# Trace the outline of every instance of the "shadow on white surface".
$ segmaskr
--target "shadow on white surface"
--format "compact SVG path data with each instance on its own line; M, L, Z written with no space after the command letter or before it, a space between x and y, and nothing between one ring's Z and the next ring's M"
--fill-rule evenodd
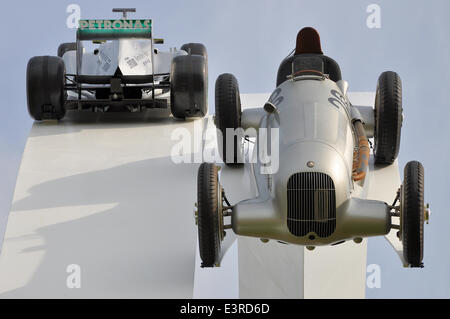
M173 128L182 126L192 130L193 121L148 120L133 114L122 123L122 114L90 114L80 120L69 119L58 123L47 122L34 124L23 157L0 259L0 296L4 298L20 297L43 298L189 298L193 295L196 237L192 208L196 193L196 175L198 164L175 164L168 155L174 142L169 138ZM81 289L69 289L66 284L67 275L66 269L71 263L81 266ZM108 119L104 121L100 118L106 115Z

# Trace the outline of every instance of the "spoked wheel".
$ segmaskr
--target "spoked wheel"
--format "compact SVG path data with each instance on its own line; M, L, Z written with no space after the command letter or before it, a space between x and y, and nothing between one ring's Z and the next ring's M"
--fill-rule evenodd
M400 224L398 236L403 245L403 256L406 263L411 267L423 267L422 259L423 261L424 225L424 220L428 221L429 215L429 207L424 205L424 170L422 164L417 161L412 161L407 163L404 170L404 181L398 193L396 201L400 199L400 205L398 208L400 220Z
M209 267L220 266L220 261L221 243L225 236L225 228L229 228L229 226L224 226L224 216L228 216L229 203L225 196L223 189L219 182L218 175L219 166L209 163L202 163L198 172L198 198L196 215L198 227L199 244L200 256L202 260L202 267ZM228 206L224 206L225 201Z

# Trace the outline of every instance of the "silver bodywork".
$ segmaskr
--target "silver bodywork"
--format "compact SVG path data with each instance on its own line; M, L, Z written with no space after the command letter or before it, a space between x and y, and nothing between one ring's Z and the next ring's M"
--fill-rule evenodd
M155 75L154 80L154 84L158 84L165 79L170 72L172 59L177 56L182 55L187 55L187 51L172 49L169 51L161 51L153 46L152 39L127 38L123 39L116 39L100 44L96 53L88 49L83 45L83 41L80 41L80 61L77 62L77 51L67 51L62 57L64 61L66 69L66 74L77 74L77 63L80 63L80 74L91 76L113 76L119 66L123 75ZM166 90L156 89L154 93L156 98L169 98L171 93ZM95 94L84 90L81 99L91 99L95 98ZM79 95L74 91L68 91L68 100L77 99ZM153 99L151 90L143 92L142 99ZM88 84L83 84L83 87L95 86Z
M263 109L253 110L244 110L242 116L242 125L244 129L255 128L279 129L279 169L271 174L262 174L261 169L264 165L257 157L251 166L252 176L258 190L258 197L237 203L233 208L232 217L232 225L234 232L240 235L271 239L297 244L314 246L331 244L350 239L387 234L391 228L391 219L390 210L386 202L366 200L368 177L356 183L352 178L353 152L356 146L355 136L352 125L352 119L362 119L368 137L373 137L373 109L353 107L347 97L347 82L341 80L336 83L325 77L306 75L287 80L276 89L269 100L276 108L272 114ZM289 178L294 174L303 172L314 172L327 174L334 181L336 206L335 229L330 236L320 237L314 232L310 232L303 236L297 236L291 233L287 225L288 212L287 186Z

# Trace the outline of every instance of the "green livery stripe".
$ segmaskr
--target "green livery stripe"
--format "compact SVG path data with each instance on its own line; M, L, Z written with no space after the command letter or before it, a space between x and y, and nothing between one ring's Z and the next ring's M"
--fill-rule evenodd
M114 20L79 20L78 34L83 35L147 35L151 34L152 24L151 20L147 19L134 20L128 19L118 19Z

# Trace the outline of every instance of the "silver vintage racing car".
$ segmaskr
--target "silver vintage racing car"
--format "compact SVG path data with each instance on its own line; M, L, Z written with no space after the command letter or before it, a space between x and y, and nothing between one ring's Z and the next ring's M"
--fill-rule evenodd
M167 52L157 49L154 44L163 43L163 39L154 39L152 35L152 21L148 19L127 19L127 12L135 12L135 9L113 9L114 12L123 12L123 18L112 20L79 20L76 42L60 44L57 56L39 56L31 58L27 67L27 96L29 113L34 120L59 119L64 117L66 110L119 111L137 112L149 108L169 108L174 117L182 119L189 117L203 117L207 112L207 52L205 46L199 43L189 43L182 46L180 50L172 49Z
M237 203L229 203L219 179L219 167L212 163L202 163L198 173L198 192L196 218L198 226L199 244L202 267L219 266L222 241L228 228L238 235L257 237L264 241L270 239L293 244L303 245L310 249L323 245L335 245L351 239L360 243L364 237L386 235L393 229L397 230L397 238L402 242L404 266L423 267L423 226L429 215L429 209L424 204L424 168L418 161L408 162L405 168L403 183L397 193L392 194L393 203L367 199L370 148L369 137L374 139L373 153L375 165L390 165L396 160L399 150L402 121L402 91L400 77L394 72L384 72L379 76L374 110L371 116L363 117L358 107L352 105L347 96L348 83L342 79L339 66L335 61L322 53L318 32L311 28L304 28L298 34L295 52L282 61L278 71L277 87L262 109L241 110L238 82L232 74L222 74L216 81L216 106L215 122L218 129L218 144L223 161L228 165L242 170L244 165L249 165L251 184L257 187L257 196ZM275 129L279 137L279 168L271 172L264 169L269 163L258 158L256 162L243 164L243 142L250 127L260 132L264 128L269 135ZM254 144L269 143L270 137L261 142L259 133ZM236 131L230 140L227 130Z

